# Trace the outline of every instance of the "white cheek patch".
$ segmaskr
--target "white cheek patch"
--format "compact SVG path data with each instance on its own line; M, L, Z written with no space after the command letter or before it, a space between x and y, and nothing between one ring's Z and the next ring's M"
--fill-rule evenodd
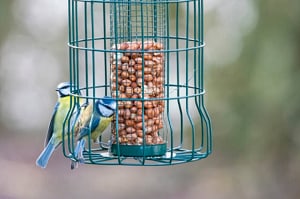
M102 105L100 105L98 106L100 114L105 117L111 117L109 116L113 115L114 112L110 109Z
M70 88L69 87L67 88L60 89L60 93L63 95L69 95L70 93Z

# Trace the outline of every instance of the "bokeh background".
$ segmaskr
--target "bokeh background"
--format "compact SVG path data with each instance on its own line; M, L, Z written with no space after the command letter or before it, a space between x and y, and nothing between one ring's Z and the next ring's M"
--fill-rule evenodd
M35 160L41 151L56 96L54 89L58 83L68 79L67 16L67 1L55 0L2 0L0 4L0 163L0 198L7 199L99 198L112 199L142 198L171 199L181 198L230 199L265 199L298 198L300 194L300 121L300 1L296 0L287 1L277 0L215 0L205 1L205 71L206 105L213 123L213 135L214 141L213 154L206 159L197 162L169 167L121 167L84 165L75 171L71 171L69 161L64 158L60 150L56 151L45 171L35 166Z

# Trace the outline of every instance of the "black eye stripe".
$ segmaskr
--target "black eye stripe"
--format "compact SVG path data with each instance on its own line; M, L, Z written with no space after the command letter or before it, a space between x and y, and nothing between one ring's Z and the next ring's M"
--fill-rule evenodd
M103 106L110 110L113 110L110 106L106 105Z
M66 86L59 88L59 90L71 89L70 88L70 86Z

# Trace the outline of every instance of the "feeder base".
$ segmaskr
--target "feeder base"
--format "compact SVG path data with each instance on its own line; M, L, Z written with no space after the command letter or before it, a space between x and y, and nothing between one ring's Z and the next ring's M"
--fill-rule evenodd
M167 146L165 142L164 144L151 145L147 145L143 146L144 145L119 145L120 149L120 156L134 157L153 156L160 156L165 155L167 150ZM118 155L118 145L116 144L112 144L111 149L111 153L114 155Z

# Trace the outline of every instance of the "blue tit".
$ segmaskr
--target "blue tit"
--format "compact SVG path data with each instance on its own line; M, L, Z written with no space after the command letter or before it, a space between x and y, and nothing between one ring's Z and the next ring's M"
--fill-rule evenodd
M87 138L88 139L89 132L91 132L90 137L95 143L100 136L110 123L116 110L116 102L113 98L106 96L102 98L95 101L95 107L93 107L93 104L87 104L85 108L81 112L79 119L77 123L77 134L75 131L77 141L77 145L74 151L75 156L80 162L84 162L83 153L82 155L85 144ZM72 170L77 166L75 161L72 161L71 168Z
M62 139L63 129L63 123L67 116L71 108L72 108L70 103L71 101L71 87L75 86L68 82L63 82L58 85L56 90L58 95L58 100L54 108L54 109L50 122L45 142L45 147L44 149L39 156L36 161L36 165L42 168L46 168L46 167L51 156L54 151L61 143L63 138ZM79 109L75 107L75 109L72 116L73 118L74 113L78 113L76 114L79 115L78 111ZM76 102L75 101L75 97L73 97L72 103ZM66 131L65 138L68 136L67 131ZM69 123L67 122L65 126L68 127ZM79 93L75 93L80 95L80 91Z

